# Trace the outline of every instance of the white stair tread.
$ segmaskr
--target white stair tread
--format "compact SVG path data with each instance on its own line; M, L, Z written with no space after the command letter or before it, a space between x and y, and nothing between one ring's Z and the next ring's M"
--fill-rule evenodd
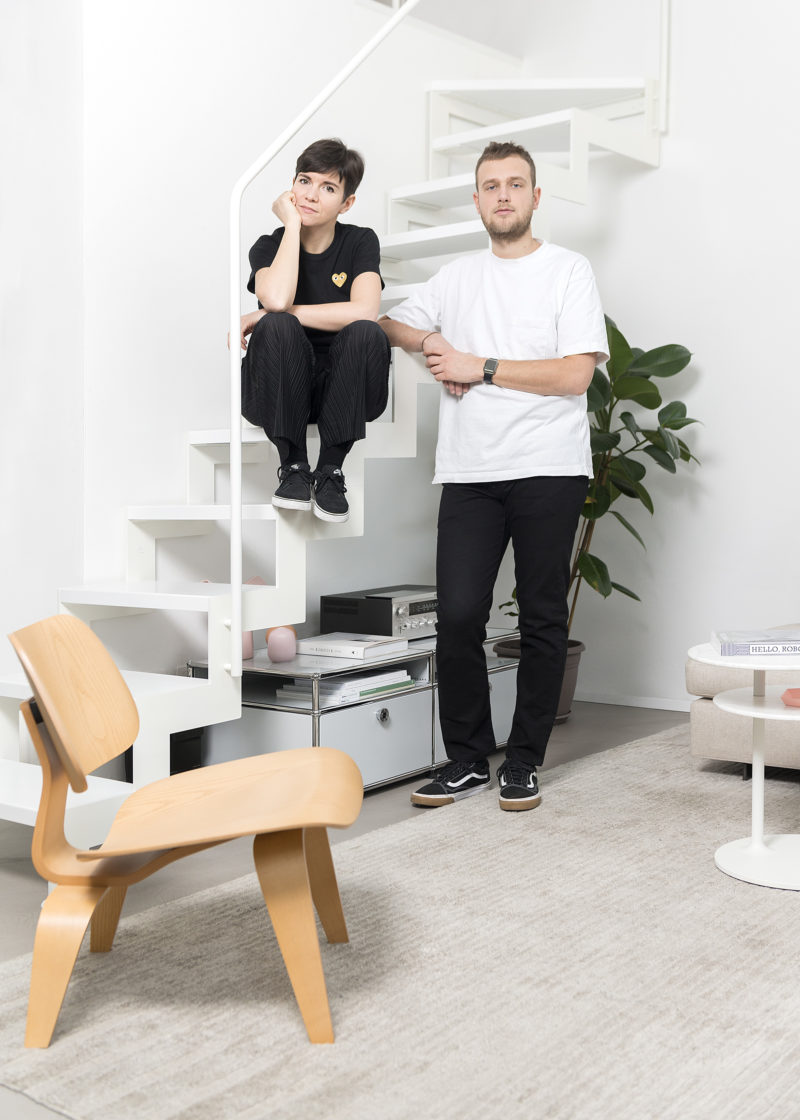
M187 442L191 445L196 447L230 445L230 428L220 428L217 429L189 431L187 435ZM247 444L257 444L269 442L263 429L247 427L243 427L242 434L242 443Z
M569 143L572 109L565 109L556 112L515 119L473 129L460 131L434 139L431 146L433 151L443 153L462 151L479 151L491 140L513 138L517 143L530 137L534 139L536 150L554 152L565 149Z
M135 700L141 700L147 696L179 693L187 693L199 691L198 686L209 688L208 682L191 677L159 673L152 673L136 670L122 670L121 674L126 682Z
M206 505L196 504L162 505L129 507L127 511L128 520L133 521L226 521L231 519L231 508L229 504L210 504ZM244 520L276 520L276 513L274 507L268 504L247 504L242 506L242 516Z
M28 825L34 825L41 795L42 770L37 764L0 759L0 818ZM129 795L133 787L127 783L93 776L88 776L88 789L79 795L69 790L67 798L67 811L78 806L107 801L120 801Z
M432 82L430 91L475 104L510 117L517 117L522 113L545 113L571 107L588 109L641 96L646 92L646 82L641 76L612 79L522 79L518 78L453 81L444 80Z
M416 291L422 287L422 283L411 283L407 284L387 285L382 293L381 302L381 307L384 311L388 308L406 299Z
M188 692L197 689L198 685L208 687L207 681L199 681L195 678L166 674L151 673L133 670L121 670L122 674L135 699L150 695L177 692ZM0 679L0 696L21 701L26 700L31 696L32 690L24 673L21 671L4 673Z
M221 428L220 429L200 430L191 431L187 433L187 441L190 446L201 447L218 447L230 444L230 428ZM242 444L263 444L269 442L263 428L257 428L244 424L242 430ZM316 425L309 424L307 434L309 438L315 438L318 434Z
M406 233L388 235L381 240L381 255L390 260L407 260L422 257L480 250L488 247L488 236L482 222L476 219L423 230L417 230Z
M474 187L474 175L470 172L435 180L405 185L392 189L389 196L391 201L410 201L418 204L443 208L471 204Z
M105 581L83 586L59 589L60 602L70 605L102 605L146 609L207 611L212 600L230 595L230 584L217 583L155 581L130 583L119 581ZM242 590L245 595L259 593L264 587L243 585Z

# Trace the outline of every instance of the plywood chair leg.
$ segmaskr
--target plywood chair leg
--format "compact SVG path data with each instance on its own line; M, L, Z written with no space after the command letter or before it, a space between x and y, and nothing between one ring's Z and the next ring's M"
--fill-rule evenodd
M106 891L106 887L74 886L58 885L49 895L42 906L35 938L25 1043L26 1047L48 1047L85 931L95 908Z
M310 1041L317 1043L333 1042L333 1033L304 849L303 830L295 830L257 835L254 840L254 860L261 888L296 998Z
M95 952L107 952L111 950L127 890L127 886L115 886L107 889L106 893L92 914L90 932L90 951Z
M305 828L305 852L312 896L319 917L329 943L343 943L349 940L326 828Z

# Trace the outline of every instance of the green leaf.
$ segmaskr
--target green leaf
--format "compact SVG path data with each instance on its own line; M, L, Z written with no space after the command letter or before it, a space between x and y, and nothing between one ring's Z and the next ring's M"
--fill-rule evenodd
M689 350L682 346L674 344L668 344L648 351L634 359L627 372L631 375L666 377L673 376L685 368L691 360L691 354Z
M587 412L594 413L605 407L609 402L611 398L611 386L608 378L599 368L595 368L594 374L590 385L587 391Z
M622 585L612 581L612 587L616 590L637 601L641 601L640 597L632 591Z
M674 459L680 458L680 445L677 437L665 429L660 427L657 429L642 429L642 435L646 437L654 447L664 452Z
M606 564L601 560L588 553L581 553L577 559L577 566L583 579L595 590L599 592L602 596L607 598L612 593L612 585Z
M674 459L667 452L656 446L649 446L644 449L644 453L648 455L665 470L674 474L677 470Z
M613 382L613 389L617 398L625 400L634 400L645 408L656 408L663 402L658 388L645 377L626 375L620 377Z
M680 401L675 401L669 403L662 408L658 414L659 423L662 427L674 430L678 430L684 427L699 422L692 418L686 416L686 407L684 403Z
M678 459L680 455L680 450L677 438L668 430L660 426L658 430L660 436L663 441L665 451L674 459Z
M693 461L700 465L700 460L692 454L690 449L686 443L678 437L677 440L680 450L680 457L682 461Z
M598 483L591 488L584 505L583 510L583 517L590 521L597 520L608 512L612 499L611 489Z
M612 433L599 430L590 426L590 441L592 453L608 451L614 449L620 444L620 433Z
M637 438L640 431L638 424L632 413L625 411L620 414L620 420L633 437Z
M630 532L646 551L646 546L644 541L636 529L617 511L613 509L612 513L615 518Z
M637 498L638 494L635 488L635 484L627 480L616 478L611 486L612 500L619 494L632 498Z
M646 473L646 469L645 465L627 455L621 454L612 458L609 467L609 472L615 480L621 478L630 482L640 482Z
M654 512L654 508L652 499L649 493L641 483L635 483L633 484L636 495L652 515Z
M620 331L611 321L606 321L610 357L605 365L610 379L613 385L616 379L625 373L633 360L633 354L627 341Z

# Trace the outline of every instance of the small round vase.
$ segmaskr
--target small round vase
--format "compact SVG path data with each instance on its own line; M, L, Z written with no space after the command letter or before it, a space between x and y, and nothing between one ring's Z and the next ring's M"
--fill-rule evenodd
M296 654L296 635L292 627L274 627L267 632L267 654L270 661L274 663L286 662L294 658Z

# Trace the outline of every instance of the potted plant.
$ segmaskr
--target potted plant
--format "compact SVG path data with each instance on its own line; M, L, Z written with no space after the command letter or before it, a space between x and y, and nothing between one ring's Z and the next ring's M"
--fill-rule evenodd
M686 404L679 400L664 402L658 380L674 376L687 366L692 354L684 347L673 343L646 351L630 345L614 322L606 316L609 356L605 371L596 368L587 394L593 473L577 534L569 582L569 630L573 622L578 595L584 582L605 598L617 591L639 601L639 595L612 579L605 562L590 550L596 523L610 513L639 545L646 547L640 534L618 507L628 500L644 506L652 516L654 509L653 501L643 482L648 468L654 464L674 475L679 463L699 462L678 432L697 421L687 416ZM575 687L579 657L585 645L571 639L557 722L567 719ZM519 638L497 642L494 650L507 656L519 653ZM515 588L510 601L501 605L509 616L518 616Z

